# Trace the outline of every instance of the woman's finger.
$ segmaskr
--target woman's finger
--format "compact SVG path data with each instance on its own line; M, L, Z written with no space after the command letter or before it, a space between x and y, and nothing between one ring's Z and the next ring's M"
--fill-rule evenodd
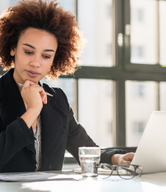
M47 102L47 96L45 90L44 91L43 87L42 87L37 84L35 84L31 86L28 88L36 89L38 93L39 93L44 104L48 103Z
M27 90L25 89L33 89L37 91L40 95L43 103L46 104L47 102L47 97L46 93L43 88L39 85L31 81L28 80L24 83L23 88L23 89Z
M33 82L28 80L27 79L23 86L25 88L26 88L33 85L38 85Z
M39 92L43 102L45 105L47 102L47 97L46 93L42 87L40 88L42 88L40 92Z

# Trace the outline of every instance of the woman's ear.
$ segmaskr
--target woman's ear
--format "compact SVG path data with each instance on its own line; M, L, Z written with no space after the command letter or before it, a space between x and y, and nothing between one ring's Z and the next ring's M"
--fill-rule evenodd
M10 54L12 56L16 55L15 54L15 50L13 49L11 49Z

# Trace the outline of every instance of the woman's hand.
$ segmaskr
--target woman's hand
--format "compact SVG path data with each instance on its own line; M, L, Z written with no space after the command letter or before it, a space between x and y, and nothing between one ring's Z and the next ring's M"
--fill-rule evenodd
M37 118L40 113L43 106L43 102L45 105L47 102L47 97L46 93L42 87L40 86L39 85L27 80L22 88L21 93L23 100L25 104L26 110L27 110L21 117L26 123L29 128L30 128Z
M27 80L24 84L24 85L21 91L21 94L26 106L27 110L31 108L32 109L38 109L38 111L42 111L41 110L43 106L43 102L45 105L47 102L47 96L43 88L37 84L36 84L33 82Z
M130 152L132 153L120 154L116 154L112 155L111 162L111 164L115 165L124 164L131 164L131 162L134 156L134 153Z

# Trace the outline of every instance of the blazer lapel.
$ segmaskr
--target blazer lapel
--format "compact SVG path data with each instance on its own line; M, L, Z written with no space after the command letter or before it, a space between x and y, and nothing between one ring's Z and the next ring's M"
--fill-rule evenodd
M67 119L66 115L62 113L56 105L56 93L54 93L54 97L52 98L48 98L48 102L45 106L44 104L43 107L41 114L42 133L42 153L46 155L50 155L56 150L59 145L61 141L65 130L67 126Z

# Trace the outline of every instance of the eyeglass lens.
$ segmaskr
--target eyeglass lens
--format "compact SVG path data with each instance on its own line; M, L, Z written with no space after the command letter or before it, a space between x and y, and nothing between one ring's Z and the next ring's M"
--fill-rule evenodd
M142 172L142 171L141 167L132 165L128 166L117 166L117 171L119 176L124 179L132 179L133 177L138 175L141 176Z

